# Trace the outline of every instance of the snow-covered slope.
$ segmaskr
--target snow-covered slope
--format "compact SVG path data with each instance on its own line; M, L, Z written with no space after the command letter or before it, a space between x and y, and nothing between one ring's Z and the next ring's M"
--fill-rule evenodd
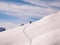
M47 32L49 32L53 30L59 29L60 27L60 12L53 14L45 17L40 20L35 22L28 26L30 27L27 27L26 32L30 37L34 39L36 37Z
M59 21L60 17L60 12L53 14L45 17L38 21L34 22L30 24L29 23L24 25L25 26L20 26L13 29L8 30L0 33L0 45L29 45L29 44L32 45L60 45L60 34L59 36L60 32L60 19ZM32 40L32 43L31 42ZM30 44L30 43L31 43L31 44Z
M29 39L25 36L25 34L23 33L23 30L25 27L28 26L29 24L26 24L24 26L17 27L13 29L7 30L3 32L0 32L0 45L17 45L20 44L20 45L24 45L27 44L27 41L29 43ZM19 42L19 43L18 42ZM18 44L17 44L18 43Z
M33 40L31 45L60 45L60 29L57 29L57 30L46 33L40 36L39 36Z

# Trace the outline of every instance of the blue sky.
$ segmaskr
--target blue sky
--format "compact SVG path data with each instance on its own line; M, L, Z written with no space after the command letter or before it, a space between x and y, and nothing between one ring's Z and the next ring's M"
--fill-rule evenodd
M10 22L15 24L19 24L26 23L30 21L35 21L39 20L43 17L47 15L49 15L53 13L58 12L60 11L60 0L0 0L0 22Z

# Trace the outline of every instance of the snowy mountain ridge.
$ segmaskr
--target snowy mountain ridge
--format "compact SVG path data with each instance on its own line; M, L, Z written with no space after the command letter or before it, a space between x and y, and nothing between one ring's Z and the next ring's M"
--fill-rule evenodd
M60 12L53 14L45 17L38 21L34 22L30 24L29 23L24 25L25 26L19 26L13 29L8 30L0 33L0 45L60 45L60 19L59 21L60 17Z

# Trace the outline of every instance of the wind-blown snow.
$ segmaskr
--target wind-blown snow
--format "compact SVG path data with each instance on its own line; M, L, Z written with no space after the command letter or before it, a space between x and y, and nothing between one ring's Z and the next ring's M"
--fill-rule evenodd
M20 26L13 29L7 30L3 32L0 32L0 45L60 45L60 12L47 16L41 19L41 20L32 23L32 24L30 24L29 23L24 25L24 26ZM31 42L31 41L33 41ZM24 31L23 31L24 30ZM30 44L31 43L31 44Z

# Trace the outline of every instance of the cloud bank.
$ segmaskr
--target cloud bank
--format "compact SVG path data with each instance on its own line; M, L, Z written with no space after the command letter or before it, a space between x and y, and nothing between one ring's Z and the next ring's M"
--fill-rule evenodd
M5 27L3 28L9 29L13 28L17 26L18 25L11 22L0 22L0 27Z
M59 6L60 2L59 0L0 0L0 14L7 15L10 16L15 17L17 18L12 21L13 18L9 21L9 20L10 19L6 19L10 22L10 21L13 22L16 23L14 22L21 23L25 23L31 20L34 21L35 21L47 15L58 12L60 11L60 4ZM5 21L4 19L3 21ZM1 16L3 15L0 15Z
M36 6L24 5L11 4L9 3L1 2L0 5L0 13L4 13L3 14L15 16L24 18L27 17L25 18L30 17L37 17L35 16L39 17L42 17L49 14L59 11L52 8L44 8Z

